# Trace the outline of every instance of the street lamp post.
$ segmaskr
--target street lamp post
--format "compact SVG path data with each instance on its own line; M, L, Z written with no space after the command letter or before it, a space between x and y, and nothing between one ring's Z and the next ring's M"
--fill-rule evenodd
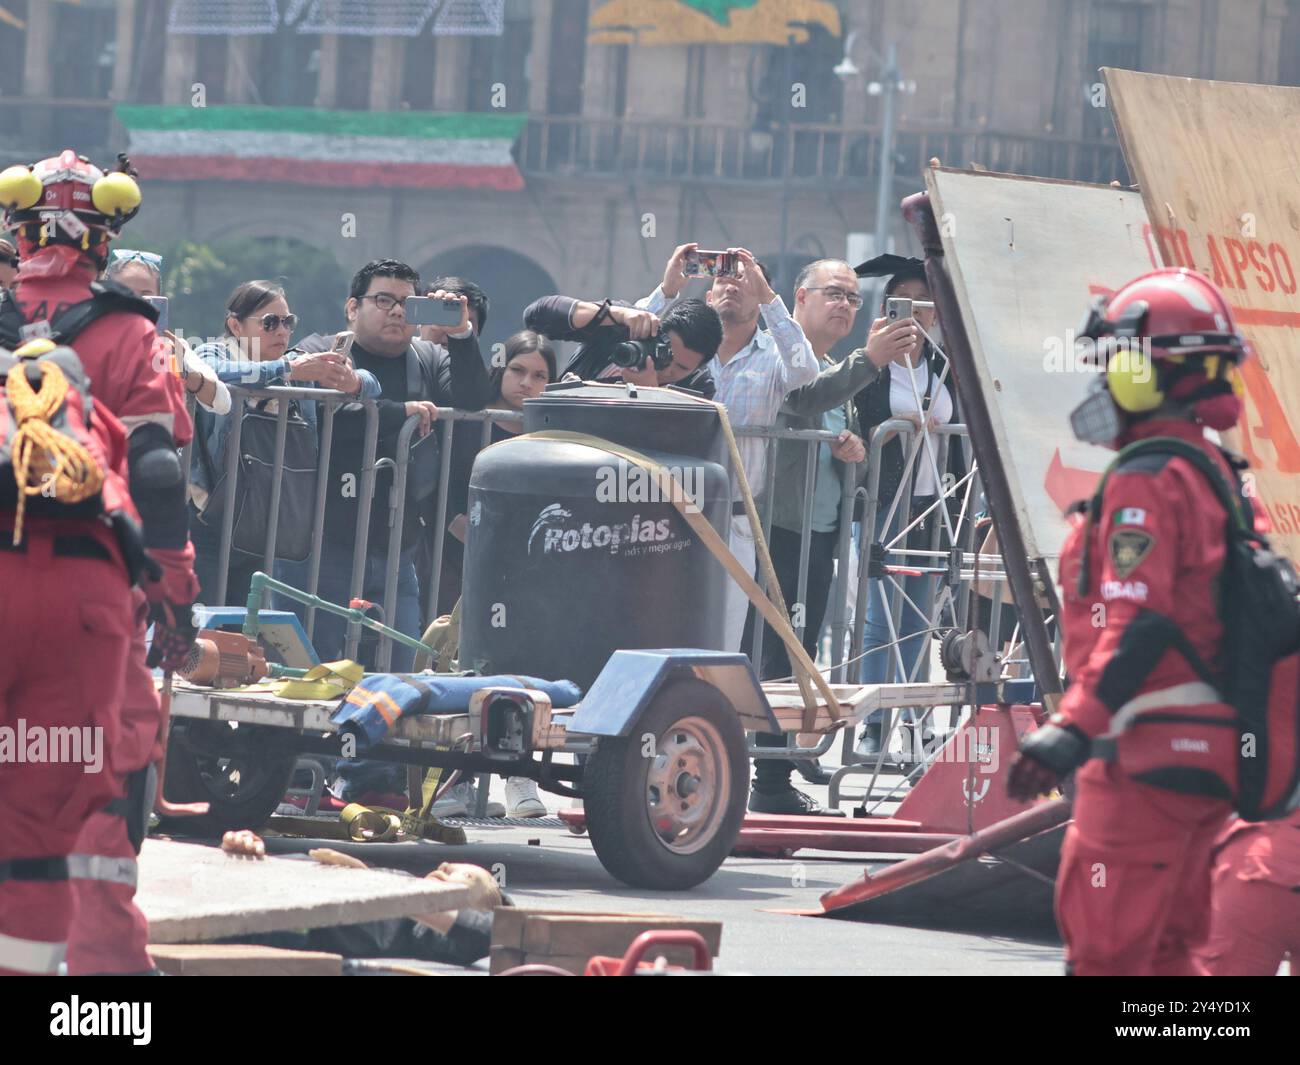
M877 198L875 222L875 253L878 255L888 251L889 216L889 203L892 191L894 170L894 143L896 128L897 96L901 87L897 61L897 45L892 43L888 46L883 85L879 82L871 82L867 87L868 95L884 95L884 109L880 148L880 179Z
M888 251L890 204L893 195L895 143L897 124L897 103L899 93L916 93L915 81L904 81L898 68L897 44L890 43L883 58L868 42L865 47L884 69L882 81L871 81L866 86L867 96L884 96L884 109L879 148L880 162L880 174L875 215L874 254L878 255ZM833 72L845 82L861 74L850 56L858 31L851 31L846 38L843 58Z

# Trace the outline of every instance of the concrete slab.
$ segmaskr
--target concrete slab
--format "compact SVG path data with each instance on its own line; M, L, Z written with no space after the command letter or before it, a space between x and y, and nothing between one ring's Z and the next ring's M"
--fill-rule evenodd
M260 933L331 926L457 909L467 903L467 891L463 887L377 870L364 870L322 865L304 855L271 857L259 861L228 855L217 847L159 839L147 839L141 857L137 901L149 921L151 943L197 942Z

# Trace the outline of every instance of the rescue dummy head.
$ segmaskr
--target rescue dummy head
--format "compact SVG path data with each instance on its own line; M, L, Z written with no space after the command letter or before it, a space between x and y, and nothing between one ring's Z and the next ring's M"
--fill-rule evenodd
M503 904L503 897L495 878L485 869L474 864L444 862L436 869L428 874L426 878L438 880L449 883L462 884L468 888L468 900L470 908L482 911L490 911Z
M0 171L0 207L5 208L3 230L15 233L24 267L48 249L65 249L90 258L102 269L107 256L109 242L118 236L123 225L137 214L142 199L134 171L125 155L119 155L116 168L106 173L70 149L29 166L15 165Z
M1231 429L1242 413L1242 389L1237 366L1251 356L1251 349L1237 329L1232 312L1220 290L1205 276L1184 268L1168 268L1149 272L1127 283L1108 298L1095 300L1077 334L1081 361L1099 371L1085 399L1070 415L1075 435L1083 441L1113 447L1123 443L1127 429L1152 416L1185 418L1218 430Z

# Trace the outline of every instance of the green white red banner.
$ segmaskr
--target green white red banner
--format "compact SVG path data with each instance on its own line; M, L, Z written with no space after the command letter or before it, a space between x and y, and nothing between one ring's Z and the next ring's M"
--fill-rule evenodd
M144 180L200 180L280 182L334 187L479 188L518 191L524 182L510 151L527 118L522 114L340 111L314 108L119 106L114 113L128 134L128 154Z

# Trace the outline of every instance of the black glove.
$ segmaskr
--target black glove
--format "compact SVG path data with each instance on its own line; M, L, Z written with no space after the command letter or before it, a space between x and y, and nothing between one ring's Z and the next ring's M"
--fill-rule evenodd
M1027 801L1056 787L1060 781L1089 757L1091 743L1086 734L1059 716L1026 736L1012 761L1008 775L1008 793L1014 800Z
M153 634L146 662L149 668L161 668L166 672L175 672L183 668L195 646L197 630L193 622L193 604L176 604L161 600L150 602L149 619L153 626Z

